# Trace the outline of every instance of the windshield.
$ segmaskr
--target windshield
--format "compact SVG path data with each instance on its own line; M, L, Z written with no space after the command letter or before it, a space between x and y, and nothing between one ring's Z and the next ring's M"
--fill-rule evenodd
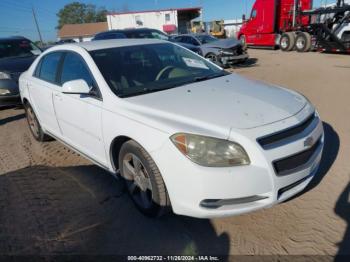
M212 78L227 75L228 73L202 58L183 48L170 43L163 43L159 44L151 44L136 46L119 47L115 48L92 51L90 53L109 86L116 95L120 97L127 97L160 91L181 86L187 84Z
M203 44L212 43L210 42L218 41L218 39L212 36L208 35L200 35L196 36L199 41Z
M0 58L19 57L26 57L31 56L38 55L41 53L40 49L28 40L10 40L6 41L0 41Z

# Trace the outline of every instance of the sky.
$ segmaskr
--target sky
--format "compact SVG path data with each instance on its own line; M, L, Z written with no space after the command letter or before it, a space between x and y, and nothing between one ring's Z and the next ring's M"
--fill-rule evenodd
M12 35L22 35L34 41L39 40L32 13L32 7L35 9L38 22L42 35L44 41L56 41L57 32L55 28L58 20L56 15L63 6L74 1L77 1L88 4L93 4L99 7L104 7L109 11L116 11L125 9L127 7L130 11L139 10L146 10L162 8L172 8L196 6L202 6L204 9L204 20L207 21L225 19L230 19L241 18L243 13L250 13L251 8L255 0L133 0L131 1L123 0L36 0L0 0L0 37ZM322 3L328 3L335 2L335 0L314 0L314 6L318 6Z

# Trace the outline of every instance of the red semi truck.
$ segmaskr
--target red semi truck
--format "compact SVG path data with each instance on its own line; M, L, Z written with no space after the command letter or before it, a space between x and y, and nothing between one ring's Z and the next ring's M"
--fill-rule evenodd
M350 52L350 5L346 4L343 0L337 0L337 3L331 6L316 9L312 9L313 0L256 0L252 9L250 18L246 20L237 35L238 39L248 46L275 48L279 46L284 51L290 51L295 49L300 52L304 52L316 49L326 51Z

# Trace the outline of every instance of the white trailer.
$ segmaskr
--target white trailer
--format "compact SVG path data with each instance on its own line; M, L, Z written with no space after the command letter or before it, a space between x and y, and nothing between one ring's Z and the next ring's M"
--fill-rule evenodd
M194 7L192 8L184 8L172 9L156 10L140 11L128 12L108 13L107 18L108 26L109 30L122 29L139 28L143 28L145 27L160 30L170 34L188 33L190 30L190 21L201 16L202 9L199 7Z

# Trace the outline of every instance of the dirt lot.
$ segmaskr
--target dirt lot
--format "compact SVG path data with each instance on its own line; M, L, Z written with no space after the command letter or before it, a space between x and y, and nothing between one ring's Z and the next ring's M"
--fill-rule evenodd
M257 59L255 65L234 69L233 71L252 78L285 86L303 93L316 105L325 123L326 139L325 151L320 172L303 194L274 208L236 217L211 220L200 220L176 216L170 216L160 220L147 219L138 213L125 193L121 182L58 143L54 142L39 144L32 139L25 121L23 110L19 109L0 110L0 254L133 254L209 254L213 255L244 254L274 254L323 255L350 254L350 182L350 116L349 98L350 94L350 57L340 55L283 53L276 51L250 50L250 56Z

